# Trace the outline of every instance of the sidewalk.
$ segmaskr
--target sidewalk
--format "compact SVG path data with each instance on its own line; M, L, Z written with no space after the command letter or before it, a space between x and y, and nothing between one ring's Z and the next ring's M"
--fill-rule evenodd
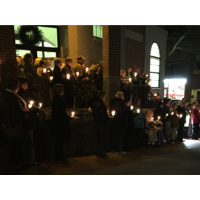
M40 167L35 166L23 171L19 172L12 172L12 174L37 175L65 175L86 174L90 175L94 174L98 175L99 174L125 174L129 175L134 174L194 174L200 174L200 168L199 170L200 160L200 141L186 140L185 143L168 144L156 149L146 149L136 150L129 152L124 156L120 156L115 154L111 152L108 153L109 158L99 158L94 155L81 157L75 157L69 158L67 162L46 161L42 163Z

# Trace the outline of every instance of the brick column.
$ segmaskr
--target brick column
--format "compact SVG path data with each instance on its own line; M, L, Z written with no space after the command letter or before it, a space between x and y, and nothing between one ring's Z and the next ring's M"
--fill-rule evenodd
M110 99L114 98L114 94L115 95L117 91L120 91L120 63L121 65L120 53L121 47L120 49L121 41L121 27L119 26L103 26L103 35L102 44L103 64L103 88L105 92L106 90L107 95L107 99L105 103L109 108L109 105Z
M6 80L10 78L16 78L17 73L16 62L15 40L14 28L13 24L12 26L0 26L0 83L1 83L5 84Z

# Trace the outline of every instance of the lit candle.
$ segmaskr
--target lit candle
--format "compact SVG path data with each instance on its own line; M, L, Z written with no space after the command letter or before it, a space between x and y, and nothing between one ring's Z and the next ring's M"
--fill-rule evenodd
M151 82L149 82L148 85L151 86Z
M46 73L46 68L44 68L43 71L43 73Z
M51 76L49 78L51 82L53 80L53 76Z
M79 76L79 72L76 72L76 75Z
M171 115L174 115L174 112L172 112Z
M70 74L67 74L67 79L70 79Z
M140 109L137 109L137 113L140 113Z
M87 73L89 69L87 68L89 67L86 67L86 71Z
M115 116L115 111L112 111L112 116Z
M160 116L158 116L158 122L160 120Z
M168 114L168 112L166 115L167 118Z
M131 110L133 110L134 106L131 106Z
M32 104L28 104L28 107L29 109L32 108Z
M71 112L71 116L74 117L75 113L76 112Z
M148 74L146 74L146 77L148 77Z
M137 72L135 72L134 74L135 78L137 76Z
M30 101L30 104L33 105L34 103L34 101Z
M156 97L157 95L155 92L154 96Z
M131 80L133 79L129 78L129 82L133 81Z
M152 117L151 120L152 121L155 119Z
M42 107L42 103L39 103L40 109Z
M184 115L180 114L180 118L182 118L182 116Z

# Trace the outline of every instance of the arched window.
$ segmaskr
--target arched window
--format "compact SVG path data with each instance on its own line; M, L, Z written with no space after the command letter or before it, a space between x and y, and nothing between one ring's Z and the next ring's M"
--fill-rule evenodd
M153 43L151 48L150 57L150 77L151 87L154 88L158 88L160 85L160 53L159 48L157 43Z

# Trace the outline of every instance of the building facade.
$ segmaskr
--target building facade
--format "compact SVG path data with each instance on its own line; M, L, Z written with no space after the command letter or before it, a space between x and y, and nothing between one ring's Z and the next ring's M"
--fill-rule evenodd
M109 103L109 99L113 97L116 92L120 90L120 84L119 79L120 69L124 69L128 66L134 68L135 64L141 66L141 72L149 74L150 81L154 92L159 92L162 97L164 93L164 85L163 80L165 76L165 56L167 33L165 30L155 26L121 26L79 25L51 26L38 26L43 33L43 40L37 47L33 47L28 49L20 43L18 36L18 29L19 25L13 26L0 26L0 75L3 83L8 78L16 76L15 75L16 56L21 56L28 52L32 52L35 58L39 57L44 58L48 58L52 60L52 69L53 67L53 59L56 57L64 58L66 56L72 57L74 65L78 55L82 55L86 58L85 62L85 66L89 66L94 63L97 63L103 59L104 70L103 68L104 84L104 89L108 95L107 106Z

